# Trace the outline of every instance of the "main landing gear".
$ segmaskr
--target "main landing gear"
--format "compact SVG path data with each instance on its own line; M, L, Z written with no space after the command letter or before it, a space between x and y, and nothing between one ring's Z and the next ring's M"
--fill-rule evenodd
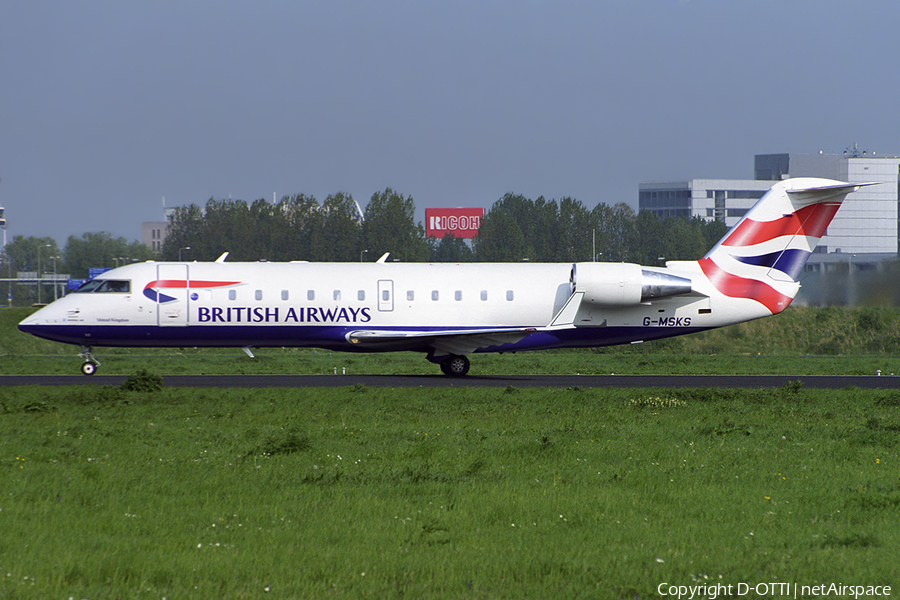
M470 362L466 356L460 355L451 355L441 360L439 364L441 369L444 374L453 377L460 377L464 376L468 373L470 366Z
M86 360L81 367L81 372L88 377L94 374L99 366L101 366L100 362L96 360L92 353L92 348L87 346L82 348L82 352L78 356Z

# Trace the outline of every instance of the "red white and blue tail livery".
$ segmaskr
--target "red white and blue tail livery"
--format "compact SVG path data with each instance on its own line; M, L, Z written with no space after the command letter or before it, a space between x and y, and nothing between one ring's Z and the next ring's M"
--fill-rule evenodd
M859 188L859 184L847 184L823 179L800 178L778 182L699 263L703 273L717 291L730 298L747 298L759 302L772 314L777 314L788 306L799 289L798 277L813 251L840 207L842 201L847 194Z
M19 329L42 338L83 346L83 373L92 375L98 365L91 348L102 346L159 347L240 347L313 347L356 352L419 351L449 375L465 375L471 353L603 346L663 338L724 326L782 312L799 291L798 276L846 196L861 186L823 179L801 178L778 182L710 252L699 261L669 261L664 268L622 263L478 263L460 264L368 263L228 263L224 261L193 263L146 262L113 269L20 322Z

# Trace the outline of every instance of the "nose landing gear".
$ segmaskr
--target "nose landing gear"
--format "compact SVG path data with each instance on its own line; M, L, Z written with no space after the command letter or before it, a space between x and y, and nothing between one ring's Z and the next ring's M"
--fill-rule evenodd
M93 375L101 364L93 355L91 347L83 347L81 352L78 356L86 360L81 367L81 371L85 376L89 376Z

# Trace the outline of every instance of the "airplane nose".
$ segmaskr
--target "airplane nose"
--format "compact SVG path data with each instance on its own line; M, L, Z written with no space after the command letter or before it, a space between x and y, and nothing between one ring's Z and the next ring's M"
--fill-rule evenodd
M18 325L19 330L28 333L35 333L41 326L55 323L59 321L55 317L57 310L51 306L47 306L30 315L21 321Z
M30 334L40 338L67 343L78 343L80 339L73 339L72 334L78 333L67 327L66 321L58 306L51 305L43 308L22 320L18 325L18 329L24 333Z
M33 333L39 326L42 321L40 314L44 309L35 313L22 320L18 325L19 330L26 333Z

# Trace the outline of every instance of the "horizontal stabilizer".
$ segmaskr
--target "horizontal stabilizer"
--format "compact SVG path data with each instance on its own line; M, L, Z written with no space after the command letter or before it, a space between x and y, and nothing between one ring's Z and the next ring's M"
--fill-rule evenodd
M877 182L865 183L852 183L834 182L836 184L805 187L797 189L791 189L789 188L785 190L792 202L794 208L801 208L806 205L829 201L834 201L841 202L846 195L856 191L860 188L873 185L877 185Z

